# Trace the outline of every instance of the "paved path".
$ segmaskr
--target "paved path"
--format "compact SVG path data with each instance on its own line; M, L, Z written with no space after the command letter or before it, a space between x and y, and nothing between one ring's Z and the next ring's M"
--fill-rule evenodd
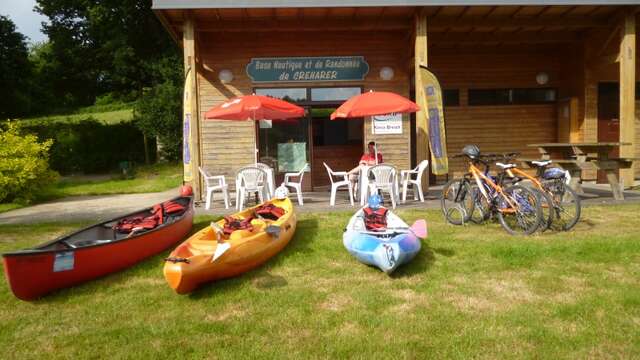
M178 188L162 192L154 193L95 196L87 196L71 197L11 211L0 213L0 224L23 224L49 222L76 221L88 220L92 221L105 220L144 208L177 196ZM303 212L353 211L359 206L350 207L346 192L339 192L337 198L337 205L333 207L329 206L329 192L313 192L305 194L303 207L296 206L296 211ZM603 204L620 204L621 202L613 199L608 186L589 184L582 184L587 194L581 199L584 206ZM437 209L440 205L439 198L441 187L435 186L430 188L426 195L427 200L423 203L411 200L399 207L402 209ZM220 215L236 212L233 208L226 210L219 199L213 202L212 210L205 210L203 204L198 203L196 209L196 215ZM640 191L625 191L626 202L640 202ZM297 206L297 200L292 196L293 201Z
M178 189L173 189L164 192L152 193L94 196L74 196L32 206L6 212L0 214L0 224L39 223L43 222L76 221L89 220L93 221L100 220L106 220L144 208L169 199L178 195Z

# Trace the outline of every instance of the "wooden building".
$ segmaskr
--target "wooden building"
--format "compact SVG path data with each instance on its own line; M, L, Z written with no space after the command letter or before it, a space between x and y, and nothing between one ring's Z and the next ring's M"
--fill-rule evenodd
M408 97L415 96L414 70L418 61L426 64L439 78L444 91L447 146L450 154L457 153L467 143L477 143L484 152L521 152L529 158L538 155L527 143L618 140L633 144L619 149L624 157L640 156L640 126L636 117L636 18L638 1L596 0L464 0L446 1L424 0L387 1L377 0L153 0L153 9L175 41L184 48L184 67L196 69L197 75L189 86L197 93L190 104L199 115L191 128L197 144L193 163L233 178L236 168L253 163L254 147L258 143L260 159L285 171L289 163L311 163L306 188L325 186L328 180L323 161L340 171L354 167L367 142L377 140L386 161L404 170L429 157L422 116L402 116L400 132L373 135L371 119L329 121L328 114L347 97L363 91L392 91ZM232 97L252 93L284 97L306 108L308 116L298 122L262 123L204 120L203 115L208 109ZM640 174L640 165L621 174L627 186ZM463 171L463 161L450 159L450 174ZM357 60L359 69L345 70ZM583 178L595 178L596 174L586 172Z

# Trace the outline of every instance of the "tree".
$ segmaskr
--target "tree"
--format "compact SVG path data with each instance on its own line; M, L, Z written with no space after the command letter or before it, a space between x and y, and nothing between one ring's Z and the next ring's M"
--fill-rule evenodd
M79 105L92 104L97 95L109 93L126 100L132 100L141 95L143 88L153 85L156 76L153 72L154 64L178 53L178 48L172 42L151 10L151 0L38 0L37 10L49 18L49 24L44 24L44 31L51 41L51 58L62 65L56 68L54 91L70 105Z
M29 82L31 74L31 67L28 58L28 53L25 36L16 31L15 24L7 17L0 15L0 119L12 118L23 115L29 112L30 108Z

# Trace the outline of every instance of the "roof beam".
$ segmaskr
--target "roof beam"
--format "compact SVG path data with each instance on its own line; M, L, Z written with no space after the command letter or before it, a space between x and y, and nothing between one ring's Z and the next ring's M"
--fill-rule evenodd
M257 20L253 20L244 22L234 21L206 21L198 22L197 27L198 31L205 32L268 32L303 31L344 31L348 30L359 31L384 30L408 30L412 24L408 19L401 18L397 19L386 19L380 22L369 20L355 20L351 18L343 19L329 19L323 20L313 20L309 19L302 22L298 19L294 20L277 20L273 19ZM177 27L181 24L177 23L173 25Z
M402 7L409 6L452 6L499 5L503 6L510 5L517 5L521 6L534 5L636 5L638 0L405 0L392 2L388 0L326 0L322 1L312 0L153 0L151 9L187 9L210 8L273 8L316 7L359 7L392 6Z
M539 18L535 17L491 17L487 18L475 17L462 18L452 17L436 17L429 20L429 30L442 29L454 27L494 28L507 28L520 27L525 28L554 27L577 28L605 28L611 25L609 19L599 19L580 17L543 17Z
M307 19L303 21L296 19L288 20L260 19L245 21L203 21L198 23L198 31L207 32L257 32L272 31L276 32L289 31L350 30L358 31L379 30L406 30L410 28L411 22L405 18L387 18L382 21L375 21L371 19L335 18L329 18L324 20ZM512 18L505 17L487 18L474 17L470 18L437 17L429 19L429 31L443 31L448 28L457 27L490 28L529 28L552 27L579 28L606 28L610 25L606 19L574 18ZM176 27L181 26L177 22Z
M528 43L568 43L580 41L579 34L569 32L561 31L538 32L532 31L524 31L515 33L482 33L478 32L470 33L438 33L440 32L429 33L430 43L436 43L441 44L445 43L454 44L498 43L503 44Z

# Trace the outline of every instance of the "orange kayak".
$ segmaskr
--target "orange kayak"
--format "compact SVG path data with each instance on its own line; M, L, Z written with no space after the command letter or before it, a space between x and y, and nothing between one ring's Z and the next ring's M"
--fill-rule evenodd
M284 214L274 220L256 217L255 212L258 206L236 213L233 217L240 220L254 217L250 222L252 230L236 230L228 234L222 234L215 229L215 225L209 226L195 234L180 245L170 254L164 267L164 275L170 287L180 294L189 293L202 284L220 279L236 276L259 266L280 252L289 242L293 236L296 228L296 219L291 201L287 198L282 200L274 199L260 205L272 204L284 210ZM216 223L219 230L223 228L226 220L222 219Z

